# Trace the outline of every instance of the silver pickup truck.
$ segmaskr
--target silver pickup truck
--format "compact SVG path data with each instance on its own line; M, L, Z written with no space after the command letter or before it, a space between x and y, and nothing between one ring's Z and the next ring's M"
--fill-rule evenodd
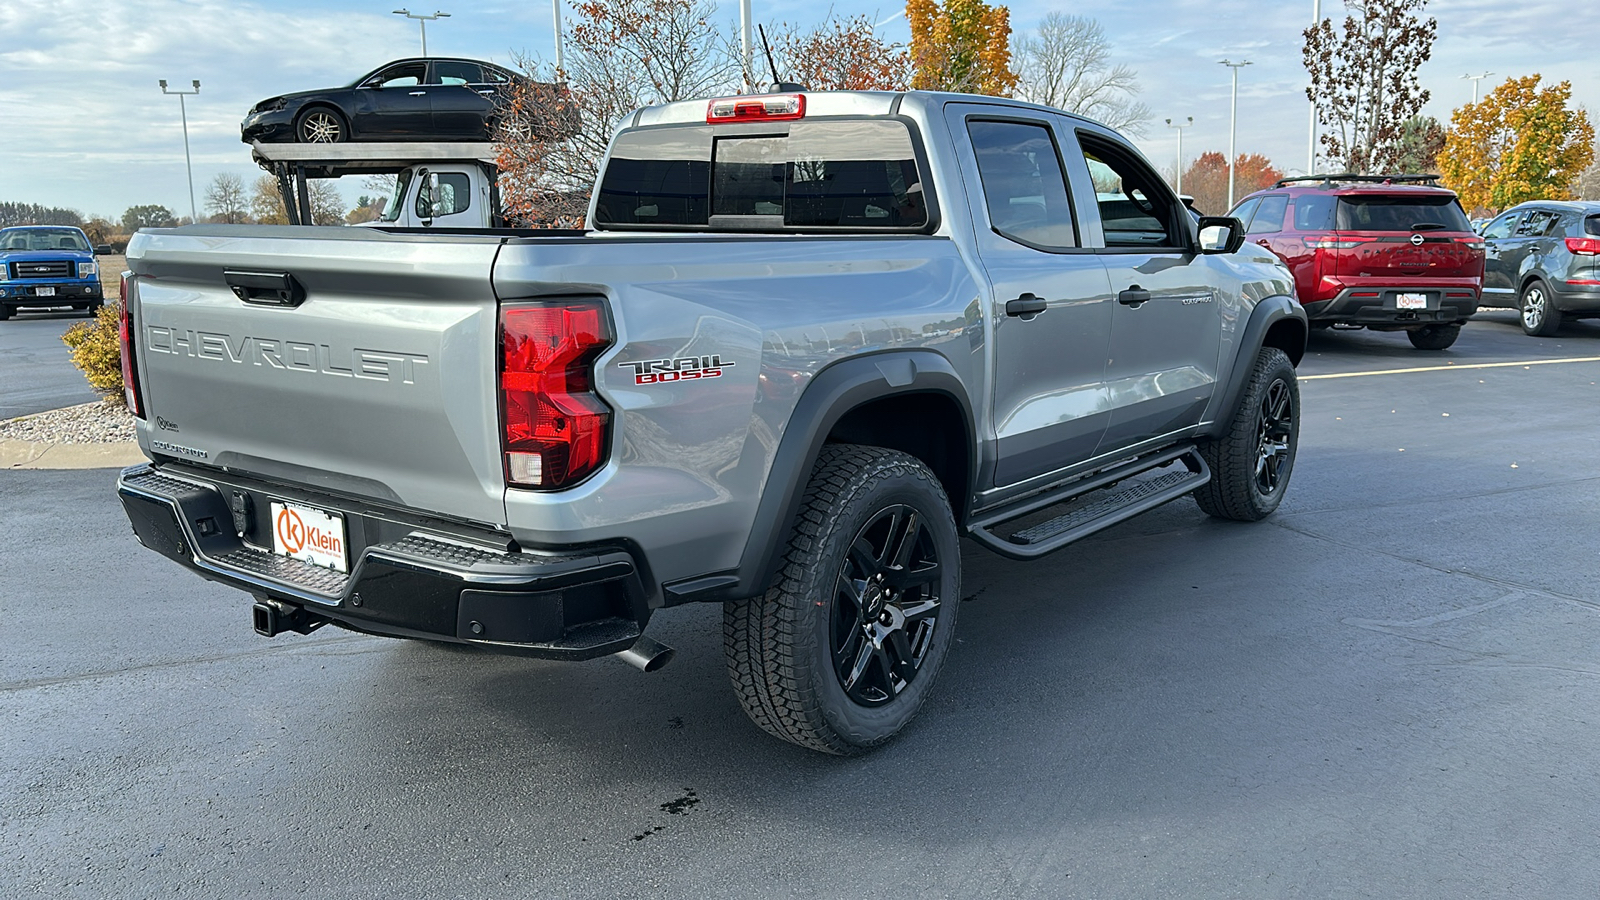
M1194 219L1139 152L1105 126L1044 107L956 94L841 92L754 95L643 108L620 124L593 195L587 233L203 226L140 232L129 248L123 326L128 397L149 463L122 471L117 490L142 544L203 575L254 595L254 628L266 636L333 625L366 633L450 642L539 657L580 660L617 652L648 671L669 653L642 633L657 610L692 602L722 602L727 669L743 708L768 733L826 753L858 753L892 738L918 710L951 646L960 598L960 537L1026 561L1185 494L1212 516L1256 521L1279 505L1294 465L1300 408L1295 373L1308 330L1288 273L1270 253L1245 245L1236 219Z

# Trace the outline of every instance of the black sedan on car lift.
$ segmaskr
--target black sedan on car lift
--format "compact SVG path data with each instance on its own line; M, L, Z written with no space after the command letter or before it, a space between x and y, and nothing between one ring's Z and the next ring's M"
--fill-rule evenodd
M491 63L461 58L413 58L389 62L344 87L284 94L261 101L251 109L241 125L242 141L324 143L350 141L396 141L453 139L477 141L492 139L500 97L525 78Z

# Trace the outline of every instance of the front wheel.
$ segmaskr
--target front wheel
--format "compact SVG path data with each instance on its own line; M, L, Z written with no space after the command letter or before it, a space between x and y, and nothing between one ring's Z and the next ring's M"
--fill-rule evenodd
M948 499L935 475L919 460L899 451L852 445L828 445L815 466L776 581L763 596L724 604L724 645L728 673L744 710L758 726L775 736L807 748L839 755L855 755L887 742L909 722L925 700L951 643L958 608L960 565L958 534Z
M295 129L297 140L303 143L334 143L346 141L348 135L342 119L337 113L325 108L314 108L303 113L297 120Z
M1520 315L1521 325L1525 333L1531 336L1554 336L1559 330L1561 322L1561 312L1554 304L1548 289L1542 281L1535 280L1525 287L1520 298Z
M1461 330L1461 325L1453 324L1434 324L1406 331L1408 338L1416 349L1435 351L1447 349L1456 341Z
M0 305L0 321L10 320L14 313L14 308L4 305Z
M1210 516L1240 521L1257 521L1271 514L1281 502L1291 475L1298 445L1299 397L1295 369L1286 354L1276 347L1261 348L1249 382L1228 430L1222 435L1199 444L1199 451L1213 474L1210 481L1193 493L1198 506Z

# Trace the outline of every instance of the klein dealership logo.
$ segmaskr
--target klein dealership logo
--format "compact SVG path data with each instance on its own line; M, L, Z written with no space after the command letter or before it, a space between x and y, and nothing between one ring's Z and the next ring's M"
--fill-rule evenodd
M290 554L299 554L308 548L326 553L342 553L342 545L339 538L316 527L307 525L296 511L285 506L279 512L276 519L275 528L281 547Z
M618 363L619 366L633 370L636 385L645 385L697 380L721 377L724 369L735 367L735 363L722 361L719 354L703 356Z

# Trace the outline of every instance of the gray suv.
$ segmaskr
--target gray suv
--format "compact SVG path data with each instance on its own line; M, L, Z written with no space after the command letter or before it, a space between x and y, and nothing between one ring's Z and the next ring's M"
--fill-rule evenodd
M1520 204L1498 216L1481 230L1487 246L1481 307L1519 309L1522 328L1528 335L1555 336L1563 320L1600 317L1600 201L1537 201Z

